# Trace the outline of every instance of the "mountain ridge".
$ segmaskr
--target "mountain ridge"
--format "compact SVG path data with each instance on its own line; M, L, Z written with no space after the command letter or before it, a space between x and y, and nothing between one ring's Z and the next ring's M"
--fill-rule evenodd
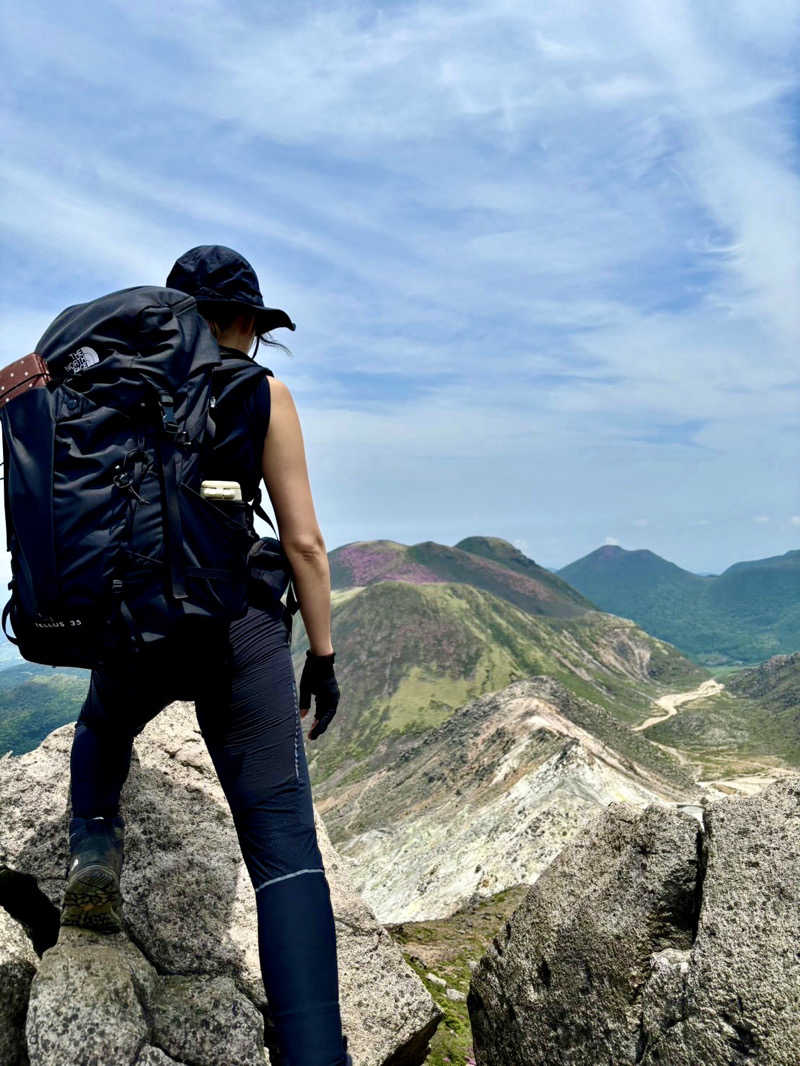
M552 677L536 676L475 699L425 735L384 738L364 777L343 781L333 791L316 791L318 808L340 853L354 862L353 881L383 922L446 916L474 895L487 896L524 881L531 882L584 822L610 801L675 803L695 800L701 795L692 775L678 759L619 721L605 709L571 693Z
M415 584L432 584L458 581L498 595L530 613L558 617L574 617L596 606L560 578L529 560L509 544L497 538L467 538L467 542L481 543L483 551L479 553L426 540L409 547L393 541L359 541L343 545L330 553L331 583L334 589L368 585L385 580L405 581ZM503 545L513 554L510 567L490 545L490 541Z
M672 688L695 686L708 675L668 645L649 636L630 621L596 611L586 611L576 618L550 618L532 614L493 594L463 583L412 584L400 581L383 581L333 593L332 627L340 686L347 702L328 728L337 744L313 750L310 766L314 787L323 788L325 779L342 765L362 762L389 732L419 732L439 725L462 705L484 694L537 674L549 674L576 694L615 711L620 720L638 724L650 713L653 699ZM296 667L300 668L308 643L301 629L293 645Z
M744 664L760 662L775 654L792 652L800 648L800 551L792 550L778 556L734 563L719 575L699 575L683 569L647 549L628 550L616 545L604 545L561 569L557 573L603 610L634 620L648 632L674 645L704 665Z

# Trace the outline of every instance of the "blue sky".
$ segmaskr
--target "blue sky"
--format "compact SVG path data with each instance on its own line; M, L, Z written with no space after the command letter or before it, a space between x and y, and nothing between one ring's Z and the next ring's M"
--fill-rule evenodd
M536 7L524 1L286 4L237 0L89 1L67 7L34 0L3 15L1 364L31 350L47 323L62 307L127 285L161 283L176 256L197 243L228 243L255 265L267 304L286 308L299 327L287 339L294 355L259 356L292 388L304 428L315 501L328 547L371 537L450 543L473 533L506 536L543 565L562 566L607 541L651 549L690 569L717 571L736 561L800 547L800 350L797 12L794 0L595 4L573 0Z

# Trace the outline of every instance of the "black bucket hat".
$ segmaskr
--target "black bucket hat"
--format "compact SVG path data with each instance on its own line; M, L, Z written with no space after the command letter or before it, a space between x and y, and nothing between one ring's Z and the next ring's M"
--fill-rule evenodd
M225 246L211 245L192 248L177 259L166 280L166 286L191 295L200 303L229 307L233 303L241 306L256 314L256 333L261 334L279 327L295 330L295 324L283 310L265 307L256 274L252 266L241 254Z

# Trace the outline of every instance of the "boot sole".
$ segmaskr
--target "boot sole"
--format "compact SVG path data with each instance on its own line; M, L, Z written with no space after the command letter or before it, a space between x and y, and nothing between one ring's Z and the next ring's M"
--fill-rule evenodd
M65 892L60 924L64 926L76 926L104 933L113 933L122 931L122 899L116 875L106 867L97 865L87 867L80 871L68 882Z

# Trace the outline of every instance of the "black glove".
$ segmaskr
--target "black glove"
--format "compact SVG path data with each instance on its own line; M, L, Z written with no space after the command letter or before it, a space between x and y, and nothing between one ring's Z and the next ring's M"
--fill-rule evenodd
M335 652L328 655L316 655L309 650L306 654L306 661L300 678L299 695L299 707L301 715L310 708L312 694L316 697L315 719L308 734L308 739L314 739L324 732L336 712L340 697L340 692L334 672Z

